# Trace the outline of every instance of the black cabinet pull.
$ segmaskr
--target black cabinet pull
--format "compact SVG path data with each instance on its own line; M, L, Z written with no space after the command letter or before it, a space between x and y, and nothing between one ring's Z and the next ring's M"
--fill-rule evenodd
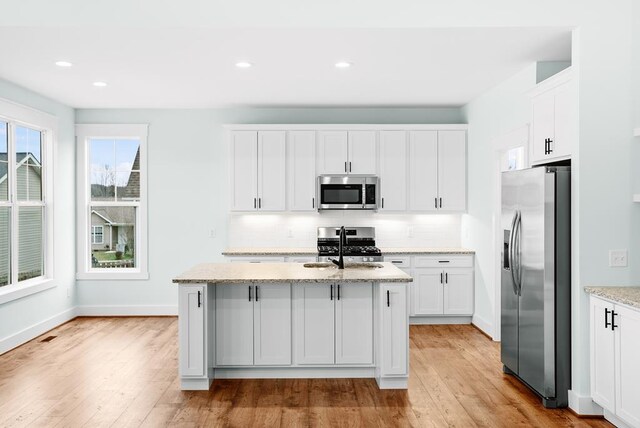
M551 154L553 151L551 147L551 143L554 141L550 138L548 140L548 154Z
M249 302L253 301L252 300L252 286L248 286L248 294Z
M255 286L255 301L258 302L259 300L259 286Z
M438 199L437 197L433 199L435 199L435 207L437 210L438 206Z
M609 327L613 323L609 323L608 321L608 317L609 313L611 313L614 311L611 311L607 308L605 308L605 329Z
M261 198L258 198L258 208L261 209Z
M340 296L341 286L340 284L337 284L337 300L340 300Z
M445 283L448 284L448 273L445 273Z
M394 264L401 264L404 262L401 260L391 260L391 263Z
M197 306L200 307L201 307L201 292L202 291L198 290L197 295Z
M440 283L443 284L443 274L441 271L440 278Z
M450 260L440 260L437 262L442 263L450 263Z
M382 204L382 208L384 208L384 196L381 200Z
M333 284L331 284L330 287L330 300L333 300Z
M615 316L618 315L613 309L611 312L612 317L611 318L611 323L612 331L614 331L619 326L615 324Z
M439 198L439 207L442 208L442 198Z
M345 174L347 171L347 163L345 160L344 166Z
M387 307L390 307L390 290L387 290L386 295L387 293Z
M315 197L312 197L312 208L315 208Z
M350 160L349 162L349 172L353 171L352 170L352 164Z
M254 209L257 208L257 200L258 199L254 198Z

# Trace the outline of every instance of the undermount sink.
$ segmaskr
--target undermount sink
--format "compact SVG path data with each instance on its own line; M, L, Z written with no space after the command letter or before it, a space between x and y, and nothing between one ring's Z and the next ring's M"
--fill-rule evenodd
M363 262L359 263L355 262L348 262L344 264L345 269L371 269L382 268L383 265L376 263L367 263ZM328 262L316 262L314 263L305 263L303 266L306 268L322 268L337 269L338 267L334 263Z

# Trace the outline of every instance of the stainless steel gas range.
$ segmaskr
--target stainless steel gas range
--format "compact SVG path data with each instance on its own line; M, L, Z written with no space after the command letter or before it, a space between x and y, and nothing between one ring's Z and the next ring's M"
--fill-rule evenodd
M343 255L346 262L374 262L383 261L383 257L380 249L376 247L375 238L375 228L371 227L346 227L346 242L343 242ZM318 227L317 233L318 261L325 262L338 257L339 249L340 231L340 227Z

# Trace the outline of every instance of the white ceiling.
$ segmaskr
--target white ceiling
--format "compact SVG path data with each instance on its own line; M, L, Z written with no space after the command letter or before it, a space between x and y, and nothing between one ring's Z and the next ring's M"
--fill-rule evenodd
M533 62L570 59L571 39L569 28L525 28L369 29L272 29L252 30L232 29L90 28L0 27L0 40L12 49L3 49L0 65L0 77L77 108L196 108L241 105L264 106L458 106L463 105ZM238 69L233 65L242 59L254 63L251 69ZM351 69L336 69L333 64L342 60L353 62ZM54 65L55 60L67 60L75 65L70 68L59 68ZM98 89L91 84L95 81L105 81L109 86Z

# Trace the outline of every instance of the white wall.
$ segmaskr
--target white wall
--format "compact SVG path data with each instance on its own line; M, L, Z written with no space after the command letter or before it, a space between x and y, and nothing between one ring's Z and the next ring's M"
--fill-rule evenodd
M468 208L468 214L463 216L463 231L462 245L476 250L475 292L476 302L474 318L478 324L487 328L490 335L495 333L494 317L495 309L495 289L499 284L500 279L495 277L496 266L498 262L495 258L493 229L494 215L499 214L494 212L495 189L497 185L495 181L496 173L494 141L506 134L529 123L530 119L530 97L525 94L536 85L536 63L531 65L503 83L493 88L466 105L462 110L465 120L469 123Z
M232 109L182 110L76 110L76 123L149 123L148 147L149 215L149 267L150 279L145 281L78 281L78 300L86 313L112 311L121 311L123 306L137 306L138 308L125 308L134 313L139 312L165 313L175 309L177 302L176 286L170 283L171 278L198 262L222 261L221 252L228 246L229 232L227 149L222 124L229 123L462 123L459 108L399 108L395 109L373 108L236 108ZM416 236L425 236L429 227L425 219L416 217L412 221L417 225ZM270 239L261 241L267 246L272 238L284 242L284 233L269 232ZM260 215L248 216L261 221L254 227L259 230L263 221L279 216ZM442 239L443 242L459 243L459 232ZM459 216L451 216L450 222L459 223ZM390 220L388 229L393 231L396 223ZM238 230L239 223L233 221L234 232ZM216 238L209 238L211 229L215 231ZM431 236L442 234L432 228ZM309 224L314 234L315 222ZM297 235L303 237L302 227ZM312 242L306 235L304 242ZM453 227L444 230L457 230Z
M18 103L54 115L58 120L57 146L55 150L54 181L54 275L55 287L29 296L0 305L0 353L30 337L43 332L73 316L75 301L75 195L73 190L75 186L74 110L68 107L4 80L0 80L0 98Z

